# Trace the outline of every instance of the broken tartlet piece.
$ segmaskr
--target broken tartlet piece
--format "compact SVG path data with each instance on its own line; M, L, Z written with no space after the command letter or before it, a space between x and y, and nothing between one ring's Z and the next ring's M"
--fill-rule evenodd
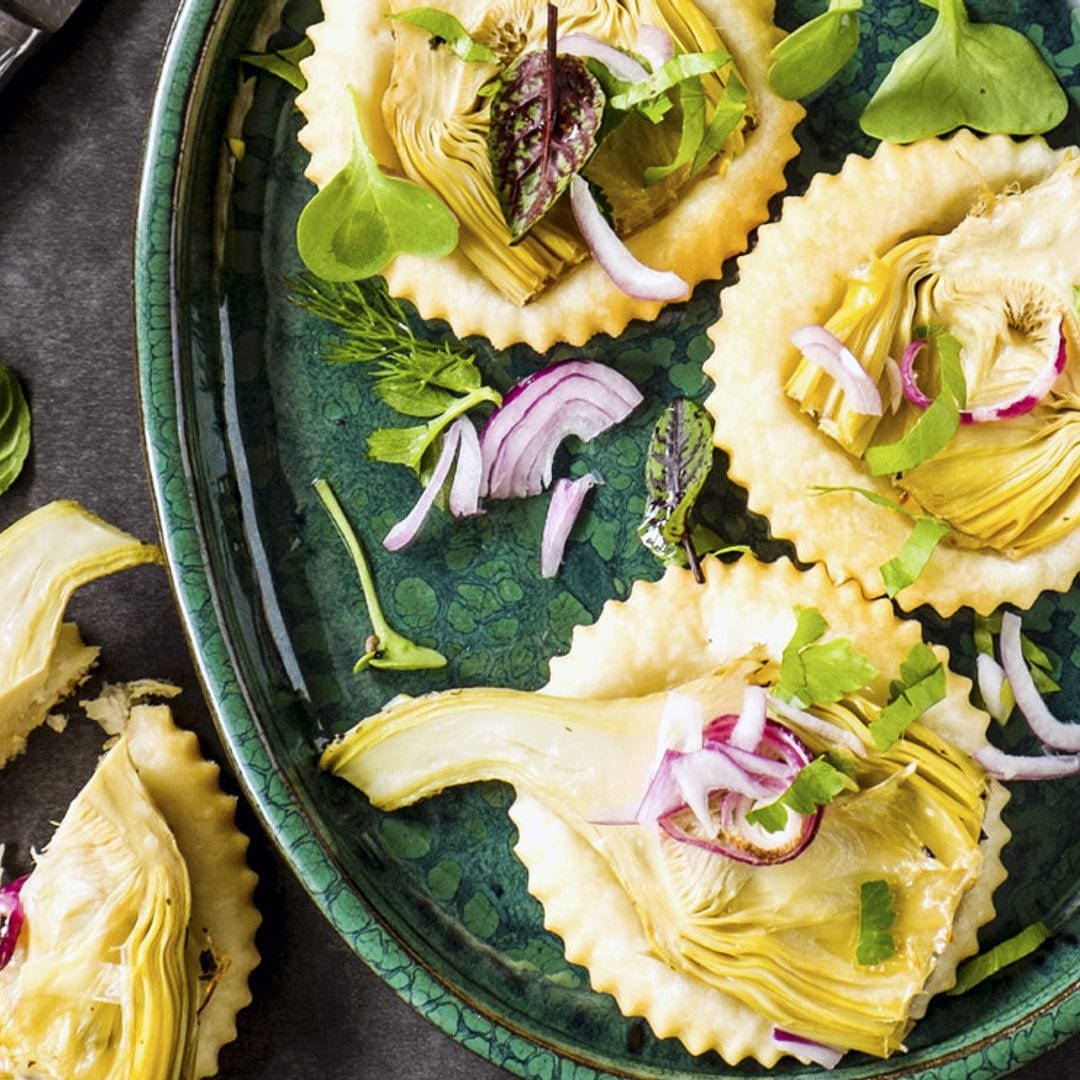
M986 614L1004 601L1028 607L1042 589L1067 589L1078 569L1076 524L1080 513L1080 236L1075 209L1080 193L1080 153L1050 148L1040 139L977 138L963 131L951 139L880 148L871 159L851 157L838 176L818 176L804 196L785 201L780 221L761 230L758 246L740 262L740 281L725 294L723 316L710 332L715 349L704 370L717 386L706 405L715 417L715 443L730 454L730 475L749 489L749 509L768 516L773 535L792 539L801 560L824 562L835 580L857 579L868 596L890 591L907 610L927 602L945 616L967 604ZM940 542L919 574L888 578L883 568L904 551L914 527Z
M0 1075L62 1080L121 1076L152 1080L193 1080L216 1073L219 1048L236 1037L235 1014L249 1002L248 978L259 959L254 940L260 919L252 901L256 875L246 865L247 838L235 827L236 799L221 792L218 767L203 759L195 735L176 728L167 707L133 703L148 691L171 697L176 688L137 683L131 693L115 690L86 708L113 736L107 751L27 876L0 888ZM85 676L98 651L82 646L74 623L61 626L64 604L75 586L112 569L157 558L156 551L96 519L73 502L57 502L36 511L0 536L0 579L30 586L10 589L0 670L0 725L13 749L24 750L26 734Z
M322 766L360 788L380 809L393 810L456 784L494 778L513 783L518 796L512 810L531 892L543 903L546 927L564 940L568 960L586 966L594 989L612 994L623 1013L645 1017L658 1037L677 1036L693 1054L716 1050L732 1065L748 1056L770 1066L782 1056L861 1051L884 1057L898 1050L932 994L953 984L957 962L976 951L976 930L993 916L992 893L1005 876L998 854L1009 834L999 819L1007 795L968 755L985 744L986 716L968 704L968 684L944 667L945 651L922 646L917 625L898 621L887 603L865 603L852 583L836 590L820 567L803 574L786 562L764 565L746 557L730 567L707 559L704 586L674 567L656 584L638 583L626 603L609 603L594 626L577 631L569 655L552 660L550 682L539 693L473 688L396 701L335 740L322 756Z
M384 271L391 294L413 300L424 319L445 318L456 335L481 334L499 348L521 341L543 351L559 340L579 345L598 332L619 333L632 318L655 318L664 301L627 296L592 257L571 215L567 192L525 229L496 189L489 140L499 81L546 52L548 32L544 5L507 0L451 0L436 7L454 18L491 59L467 62L421 27L401 20L414 6L377 0L327 0L323 21L309 30L316 52L302 64L309 85L296 101L308 120L299 140L312 153L307 176L323 189L351 160L355 114L372 153L383 169L416 182L445 203L460 225L457 248L440 259L399 254ZM768 199L784 187L783 168L798 151L791 133L803 110L776 97L767 83L768 52L783 35L772 25L772 5L751 0L679 0L674 4L566 1L558 7L559 64L566 60L609 105L632 84L624 71L618 87L605 75L606 94L585 67L601 62L565 55L584 39L615 52L646 74L662 70L667 52L731 57L691 80L701 98L672 82L667 99L670 107L648 118L628 105L610 134L601 124L599 149L572 147L587 158L579 172L603 195L618 233L641 263L656 270L677 272L689 288L705 278L718 278L723 260L745 248L748 233L767 218ZM701 160L682 154L684 108L710 124L728 88L738 88L740 114L730 133Z

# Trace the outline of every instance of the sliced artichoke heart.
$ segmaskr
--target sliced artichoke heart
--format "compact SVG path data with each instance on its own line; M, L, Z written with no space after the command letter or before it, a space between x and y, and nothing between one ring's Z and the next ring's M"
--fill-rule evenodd
M141 1080L185 1080L192 1075L196 1017L193 969L185 953L191 901L187 871L172 834L135 771L123 739L111 749L71 806L21 892L26 922L12 961L0 974L0 1075L29 1076L51 1080L113 1080L118 1077L137 1077Z
M521 306L588 254L563 200L515 244L496 199L487 147L490 97L479 92L486 82L497 77L523 53L545 48L546 8L523 0L498 0L493 4L451 0L439 6L457 17L474 38L497 52L496 62L463 64L449 49L431 49L428 34L415 27L396 25L393 70L383 101L383 118L407 176L437 192L462 225L458 248L479 271L510 300ZM634 115L609 137L586 168L587 175L604 190L621 233L626 235L656 220L676 200L689 179L689 165L653 187L646 188L641 175L647 166L664 164L674 156L679 140L679 109L674 109L658 127ZM704 52L725 47L715 29L690 0L640 0L636 2L569 0L559 5L559 33L585 32L630 51L643 24L668 30L680 51ZM745 120L729 138L713 171L720 169L742 148ZM716 103L728 78L727 70L701 80L709 102ZM393 4L394 11L410 5Z
M1072 156L1047 179L1029 189L990 196L948 233L910 238L851 272L842 304L825 325L858 357L887 400L886 359L900 360L918 328L924 336L943 329L960 341L969 410L1015 399L1056 357L1063 336L1068 360L1052 389L1031 412L962 426L945 449L896 480L915 504L953 526L952 542L966 547L989 547L1014 557L1049 543L1072 529L1080 496L1080 427L1077 422L1080 334L1074 289L1080 282L1080 223L1074 210L1080 195L1080 157ZM881 417L859 415L848 408L833 378L803 359L784 388L826 433L854 455L862 457L867 447L896 441L919 417L921 409L905 401L895 416L887 409ZM932 398L939 388L932 344L916 358L915 369L921 391Z
M655 826L597 822L628 820L656 763L656 741L667 692L636 698L581 700L497 689L465 689L397 702L340 737L323 755L321 765L362 789L381 810L401 807L455 784L493 778L508 781L558 815L603 859L631 903L654 954L670 967L733 996L773 1022L816 1040L884 1056L897 1049L911 1025L911 1009L948 941L958 904L980 872L979 838L987 789L983 775L962 752L916 722L890 752L868 756L855 767L859 792L840 796L825 812L816 840L794 860L777 865L749 866L676 841ZM884 877L892 885L897 916L897 955L869 970L855 963L860 882ZM670 691L701 702L704 717L737 711L747 683L770 677L760 655L751 655ZM871 746L867 726L880 712L871 701L829 706L824 715ZM827 749L820 739L806 739L815 754Z

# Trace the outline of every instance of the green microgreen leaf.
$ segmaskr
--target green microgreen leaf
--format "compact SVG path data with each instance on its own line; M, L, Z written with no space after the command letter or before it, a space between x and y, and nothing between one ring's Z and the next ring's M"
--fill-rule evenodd
M856 962L863 966L874 966L892 957L897 949L890 931L896 920L892 892L887 882L882 879L860 883L860 911L856 952Z
M900 669L900 680L892 685L892 698L870 726L870 733L878 749L883 752L891 748L910 724L935 704L944 699L946 692L946 678L944 669L930 648L922 643L916 643L909 652Z
M300 42L286 49L272 51L267 53L243 53L239 58L244 64L267 72L281 79L299 91L307 89L307 81L299 67L299 62L314 53L314 44L305 36Z
M30 411L20 383L14 373L7 365L0 363L0 493L6 491L20 475L28 455L31 439L31 420Z
M770 833L779 832L786 824L788 810L804 815L812 813L818 806L828 805L843 790L857 791L858 787L843 770L836 768L825 756L821 756L800 770L787 790L774 802L754 809L747 813L746 819L749 823L759 825Z
M474 40L458 19L453 15L435 8L421 7L388 14L387 18L415 26L430 33L434 47L447 43L459 58L467 62L490 62L497 59L497 55L491 48Z
M887 594L891 598L916 581L925 568L941 540L950 533L951 527L945 522L933 516L919 516L914 522L912 530L900 552L881 566L880 570Z
M713 73L721 69L731 61L731 55L722 49L701 53L683 53L675 56L647 78L631 84L610 98L610 107L622 111L628 111L662 95L685 80Z
M859 690L877 675L877 671L865 656L854 649L849 638L837 638L821 644L815 644L827 627L827 622L816 609L796 606L796 630L782 655L780 678L773 692L803 708L818 704L829 704Z
M694 160L702 144L705 134L706 99L700 79L687 79L678 86L682 118L680 140L674 158L667 165L647 167L642 174L646 186L651 186L665 179Z
M816 495L846 492L857 494L868 501L883 508L889 509L914 522L915 516L897 501L871 489L853 485L812 485L810 490Z
M1053 935L1044 922L1039 921L1023 929L1020 933L962 964L958 969L956 985L946 992L950 997L965 993L1004 968L1028 956Z
M386 175L380 170L366 142L361 121L361 100L356 90L351 88L352 153L349 163L304 207L297 224L298 251L309 271L328 282L351 281L376 275L396 256L405 252L423 257L441 257L457 247L458 223L444 203L428 190L413 182Z
M604 95L599 82L580 58L555 53L555 21L549 4L548 50L526 53L503 77L502 83L491 99L488 150L497 200L513 240L520 240L550 209L595 150L604 113Z
M404 428L384 428L375 430L368 438L368 457L372 460L386 463L406 465L420 476L425 454L445 428L456 419L480 403L499 404L501 399L497 392L484 385L459 398L455 398L442 412L428 423Z
M357 571L373 631L365 644L365 652L354 665L354 674L368 667L392 670L415 670L440 668L446 665L446 658L435 650L417 645L394 630L387 622L377 596L373 577L361 544L330 484L323 478L313 481L314 489L336 528L352 558Z
M930 459L946 446L959 427L961 410L966 402L966 384L959 358L960 342L950 334L941 333L934 338L939 363L940 389L936 397L900 440L890 444L871 446L865 451L864 458L875 476L901 473Z
M1054 693L1061 690L1060 684L1056 681L1061 672L1061 661L1059 657L1050 655L1040 647L1027 634L1022 632L1021 637L1022 652L1037 689L1042 694ZM1001 612L997 611L989 616L975 615L973 636L976 650L993 657L996 653L994 636L1000 634L1001 624Z
M904 143L938 135L964 125L984 133L1033 134L1048 131L1065 119L1069 100L1033 43L1015 30L994 23L971 24L963 0L939 0L937 19L927 35L900 54L859 120L864 133L878 138Z
M652 434L646 456L646 511L637 532L644 546L666 562L671 561L673 551L681 547L685 552L698 581L703 581L693 546L689 520L694 504L711 470L713 452L712 421L703 408L688 399L679 398L672 401L660 416Z
M858 46L860 30L856 12L862 8L864 0L831 0L827 10L794 31L775 46L770 54L769 82L775 92L787 100L795 100L809 95L832 80L854 55Z
M691 169L692 174L696 173L713 158L721 152L724 144L744 118L748 102L748 90L732 71L715 107L713 115L705 132Z

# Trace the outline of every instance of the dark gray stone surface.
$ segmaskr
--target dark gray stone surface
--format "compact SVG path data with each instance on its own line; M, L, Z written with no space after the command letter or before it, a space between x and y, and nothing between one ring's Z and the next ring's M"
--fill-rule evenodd
M0 501L0 528L52 497L74 497L114 523L148 539L156 527L145 473L136 402L131 317L131 234L140 146L159 59L173 15L171 0L86 0L72 20L22 71L0 97L0 356L18 372L28 390L34 417L34 446L27 472ZM222 1075L233 1080L342 1080L365 1077L490 1080L506 1075L462 1049L412 1012L342 945L279 859L250 813L241 807L242 822L253 839L252 860L261 877L258 898L265 920L259 941L264 960L252 983L256 1002L240 1018L240 1039L222 1055ZM73 608L88 640L105 645L104 675L114 680L150 676L171 679L186 688L176 711L220 761L222 754L193 671L165 577L158 569L145 568L87 587ZM30 752L6 771L0 789L0 829L12 868L25 867L30 843L41 845L90 770L101 739L85 722L61 737L45 729L33 737ZM1080 1077L1071 1045L1024 1071L1025 1077Z

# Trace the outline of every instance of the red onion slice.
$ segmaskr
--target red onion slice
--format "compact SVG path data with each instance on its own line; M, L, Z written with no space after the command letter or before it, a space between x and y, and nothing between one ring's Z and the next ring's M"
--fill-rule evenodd
M562 478L555 482L545 521L541 543L541 577L550 579L555 577L562 563L567 540L581 510L587 494L602 481L595 473L588 473L574 480Z
M652 824L669 811L682 805L682 799L672 772L673 763L683 755L679 751L666 750L651 778L635 814L635 820L640 824Z
M963 423L980 423L1022 415L1033 410L1049 392L1067 364L1067 348L1063 320L1059 333L1059 344L1056 353L1025 387L1011 397L991 404L983 405L961 411L960 418Z
M1080 774L1080 754L1019 756L1006 754L992 745L987 745L976 751L972 756L989 774L1003 780L1042 780L1063 778Z
M449 509L455 517L473 516L481 512L479 504L483 469L479 437L473 424L461 417L454 425L461 425L457 460L449 497Z
M604 218L586 181L576 173L571 179L569 187L572 212L579 229L592 255L620 290L633 298L647 300L670 301L687 297L691 287L673 271L660 271L647 267L637 260Z
M731 732L728 740L732 747L751 752L756 751L765 729L767 695L765 689L759 686L749 686L745 691L742 708L737 722Z
M19 894L28 876L24 876L0 887L0 970L4 969L12 959L24 921L24 912Z
M501 407L490 416L480 436L483 465L482 493L492 498L514 498L535 495L550 484L554 455L564 438L571 435L587 441L625 419L644 398L631 381L607 366L587 360L571 360L550 366L528 377L507 393Z
M705 744L710 748L715 748L719 745L732 760L752 775L779 779L786 781L785 788L793 780L799 769L787 761L743 750L735 746L719 744L711 740Z
M653 73L660 69L665 63L673 58L674 52L673 40L669 34L661 28L647 24L642 24L639 29L633 51L643 57L649 64Z
M844 392L847 407L858 414L882 416L883 408L880 393L875 383L852 352L834 335L823 327L810 324L794 331L789 339L799 350L805 359L819 367L832 377Z
M834 1069L839 1063L845 1051L832 1046L802 1037L777 1027L773 1029L773 1041L777 1047L791 1054L802 1057L828 1070Z
M716 837L716 826L709 811L709 799L712 792L719 791L735 792L753 799L771 799L782 793L786 786L780 781L769 778L756 778L738 765L720 749L705 748L682 756L672 762L672 776L685 803L690 809L709 838Z
M1004 670L993 657L985 653L979 653L976 659L976 678L979 691L987 710L996 721L1003 723L1007 720L1011 707L1007 708L1004 693L1006 678Z
M1001 661L1012 690L1017 705L1034 734L1046 745L1056 749L1074 752L1080 751L1080 724L1064 723L1056 718L1046 705L1035 685L1023 655L1020 632L1021 620L1015 613L1005 612L1002 617L1000 639Z
M559 54L596 59L618 78L626 82L634 83L646 79L650 73L637 60L611 45L587 33L578 31L569 34L559 39L556 48Z
M926 340L916 339L911 341L905 350L900 362L900 375L904 398L910 403L921 409L928 408L931 402L918 386L914 370L914 362L918 355L926 346Z
M442 450L432 474L420 497L406 518L394 525L383 540L383 547L390 551L398 551L412 543L418 534L439 492L446 481L454 455L461 440L462 425L469 422L461 418L452 424L445 434Z
M777 715L805 731L816 735L825 740L843 746L858 757L865 757L866 751L861 741L852 733L832 723L791 705L770 694L767 699L769 706Z
M669 749L687 754L703 747L703 707L698 699L672 690L666 696L661 716L657 738L656 767L660 762Z

